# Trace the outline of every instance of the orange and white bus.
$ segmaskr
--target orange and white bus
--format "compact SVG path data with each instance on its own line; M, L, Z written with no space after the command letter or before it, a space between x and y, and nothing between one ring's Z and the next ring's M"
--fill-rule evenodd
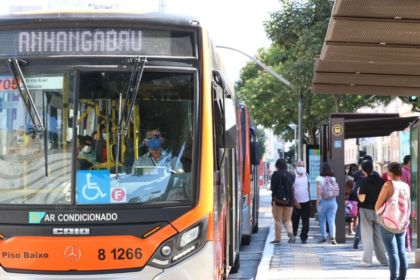
M156 13L74 12L41 12L0 16L0 279L225 279L229 273L239 270L239 249L242 231L243 188L250 177L251 169L247 162L244 169L241 161L248 162L250 140L248 132L243 140L239 116L243 112L232 89L223 75L218 56L206 29L194 18ZM248 148L244 155L241 144ZM256 220L254 211L249 218Z
M249 245L251 241L251 237L252 233L256 233L258 230L259 196L259 169L260 159L258 147L257 128L249 111L248 107L244 104L240 104L241 110L240 120L241 124L241 136L242 142L240 143L243 156L243 165L241 166L243 174L243 200L243 212L242 235L241 241L243 245Z

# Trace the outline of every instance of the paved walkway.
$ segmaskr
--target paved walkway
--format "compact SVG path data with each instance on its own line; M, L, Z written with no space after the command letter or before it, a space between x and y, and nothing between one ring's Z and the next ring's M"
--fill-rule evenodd
M372 267L357 267L356 265L361 262L363 251L363 245L361 242L358 250L353 249L354 235L346 235L346 244L331 245L329 238L326 244L319 244L317 243L320 238L318 222L311 218L309 236L307 244L301 244L298 237L295 244L289 244L287 235L283 228L281 245L275 245L268 243L274 239L274 223L272 222L265 246L262 258L257 273L256 280L298 279L385 279L389 279L389 271L388 267L380 266L374 255ZM409 268L406 279L420 279L420 267L414 265L414 253L408 254ZM272 213L264 213L267 216Z

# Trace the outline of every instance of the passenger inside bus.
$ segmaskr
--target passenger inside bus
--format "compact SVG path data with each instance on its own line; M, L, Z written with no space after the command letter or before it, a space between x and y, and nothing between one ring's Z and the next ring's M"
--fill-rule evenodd
M92 147L93 140L92 139L89 135L85 136L84 137L84 145L82 145L82 147L79 153L79 157L80 157L88 159L90 163L95 164L96 164L96 154L93 148Z
M184 172L182 164L177 156L172 156L172 153L166 151L162 149L162 145L165 140L161 135L161 131L157 128L153 129L149 129L146 133L146 137L143 141L143 144L148 147L148 152L140 157L134 161L131 173L132 175L136 175L136 167L143 166L164 166L168 168L171 173L182 173Z

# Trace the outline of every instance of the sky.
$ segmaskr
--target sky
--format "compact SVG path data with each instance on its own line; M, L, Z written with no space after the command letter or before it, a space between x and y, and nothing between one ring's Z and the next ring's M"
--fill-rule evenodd
M208 0L204 1L190 0L168 0L165 11L173 13L192 15L199 17L203 25L207 27L215 45L226 46L237 49L249 55L254 56L259 48L270 46L271 42L266 36L262 22L270 20L269 13L280 10L280 0ZM240 69L250 60L241 54L230 50L220 49L219 52L223 60L228 75L233 82L240 78Z
M265 47L269 47L271 42L266 36L264 31L263 22L270 19L269 13L280 10L280 4L279 0L172 0L165 0L167 14L168 13L188 15L200 18L201 24L208 28L213 41L215 45L225 46L237 49L249 55L254 56L259 48ZM158 11L159 7L159 0L55 0L58 3L66 3L64 7L60 7L60 9L73 9L82 3L87 3L118 4L118 9L134 11ZM240 75L240 70L246 63L249 59L243 55L233 51L220 48L219 52L222 58L229 79L233 82L239 79ZM0 14L8 13L9 5L26 5L33 6L35 5L44 6L46 10L49 2L53 0L39 0L35 2L32 0L15 0L10 4L0 4Z

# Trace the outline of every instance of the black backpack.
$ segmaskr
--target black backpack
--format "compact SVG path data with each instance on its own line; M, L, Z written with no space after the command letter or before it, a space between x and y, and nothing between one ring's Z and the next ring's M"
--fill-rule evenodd
M289 202L291 194L291 188L290 183L285 173L277 173L280 177L280 187L277 188L275 193L274 196L274 200L275 202L283 205L287 205Z

